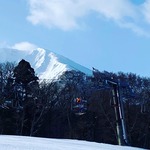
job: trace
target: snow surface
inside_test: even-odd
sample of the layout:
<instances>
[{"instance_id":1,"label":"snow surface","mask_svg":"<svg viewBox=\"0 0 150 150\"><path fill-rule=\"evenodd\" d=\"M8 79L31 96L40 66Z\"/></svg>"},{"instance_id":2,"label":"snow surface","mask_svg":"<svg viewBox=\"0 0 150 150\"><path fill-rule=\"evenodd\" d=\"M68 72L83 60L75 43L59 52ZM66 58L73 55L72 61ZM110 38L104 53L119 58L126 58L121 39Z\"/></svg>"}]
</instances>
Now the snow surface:
<instances>
[{"instance_id":1,"label":"snow surface","mask_svg":"<svg viewBox=\"0 0 150 150\"><path fill-rule=\"evenodd\" d=\"M80 71L88 75L92 75L92 71L89 69L81 65L76 63L69 59L61 55L55 53L51 51L40 48L35 49L37 50L29 51L23 51L15 49L3 48L4 49L0 49L0 61L1 63L6 62L14 62L18 63L21 59L25 59L26 61L30 62L31 66L32 66L39 77L41 79L48 79L53 80L51 79L56 79L61 75L67 70L75 70Z\"/></svg>"},{"instance_id":2,"label":"snow surface","mask_svg":"<svg viewBox=\"0 0 150 150\"><path fill-rule=\"evenodd\" d=\"M140 148L136 148L130 147L113 145L97 143L93 142L82 141L76 140L58 139L39 138L32 137L18 136L14 136L0 135L0 150L119 150L140 150Z\"/></svg>"}]
</instances>

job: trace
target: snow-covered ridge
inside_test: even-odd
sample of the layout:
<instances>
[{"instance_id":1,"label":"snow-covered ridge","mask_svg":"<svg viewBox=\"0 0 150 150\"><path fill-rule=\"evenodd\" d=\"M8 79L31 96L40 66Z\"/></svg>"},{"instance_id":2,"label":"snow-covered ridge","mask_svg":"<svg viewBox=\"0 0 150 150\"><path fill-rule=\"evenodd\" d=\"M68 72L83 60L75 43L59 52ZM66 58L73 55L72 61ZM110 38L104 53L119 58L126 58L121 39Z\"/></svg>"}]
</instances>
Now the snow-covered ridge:
<instances>
[{"instance_id":1,"label":"snow-covered ridge","mask_svg":"<svg viewBox=\"0 0 150 150\"><path fill-rule=\"evenodd\" d=\"M36 48L38 49L32 51L32 52L16 50L17 49L2 48L4 49L0 49L0 62L8 62L6 61L13 62L18 62L22 59L26 59L25 60L30 62L31 66L35 69L36 74L38 75L40 79L48 79L53 80L51 79L56 79L66 71L69 70L75 70L80 71L88 75L92 75L92 71L89 69L81 65L76 63L69 59L61 55L55 53L51 51L40 48Z\"/></svg>"},{"instance_id":2,"label":"snow-covered ridge","mask_svg":"<svg viewBox=\"0 0 150 150\"><path fill-rule=\"evenodd\" d=\"M37 49L38 53L35 59L35 70L40 67L41 67L42 63L44 62L45 56L45 50L43 49L39 48Z\"/></svg>"}]
</instances>

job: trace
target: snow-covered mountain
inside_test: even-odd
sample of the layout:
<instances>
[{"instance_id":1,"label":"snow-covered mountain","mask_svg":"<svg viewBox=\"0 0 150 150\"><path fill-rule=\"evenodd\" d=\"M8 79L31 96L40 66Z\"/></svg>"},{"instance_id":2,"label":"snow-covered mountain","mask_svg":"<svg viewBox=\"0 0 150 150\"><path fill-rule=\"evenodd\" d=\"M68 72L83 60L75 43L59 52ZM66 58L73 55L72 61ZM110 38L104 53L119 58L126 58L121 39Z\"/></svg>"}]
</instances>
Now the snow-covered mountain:
<instances>
[{"instance_id":1,"label":"snow-covered mountain","mask_svg":"<svg viewBox=\"0 0 150 150\"><path fill-rule=\"evenodd\" d=\"M66 71L69 70L75 70L80 71L88 75L92 75L92 71L89 69L81 65L76 63L69 59L61 55L55 53L51 51L40 48L35 49L37 50L27 51L23 51L14 49L4 48L2 49L0 49L0 63L7 62L7 61L12 62L17 62L17 63L22 59L24 59L29 62L34 69L36 73L40 79L56 79Z\"/></svg>"}]
</instances>

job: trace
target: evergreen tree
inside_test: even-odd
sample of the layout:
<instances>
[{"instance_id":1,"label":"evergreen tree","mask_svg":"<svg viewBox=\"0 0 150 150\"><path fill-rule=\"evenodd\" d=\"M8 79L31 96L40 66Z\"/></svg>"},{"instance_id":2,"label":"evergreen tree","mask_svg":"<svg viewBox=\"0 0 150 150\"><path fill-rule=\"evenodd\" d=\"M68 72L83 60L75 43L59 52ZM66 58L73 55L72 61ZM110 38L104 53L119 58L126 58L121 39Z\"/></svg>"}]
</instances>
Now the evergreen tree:
<instances>
[{"instance_id":1,"label":"evergreen tree","mask_svg":"<svg viewBox=\"0 0 150 150\"><path fill-rule=\"evenodd\" d=\"M38 78L35 74L35 72L33 68L31 67L30 63L26 61L23 59L19 62L18 66L15 67L14 72L15 82L17 83L21 83L26 85L30 83L32 81L37 81L38 79Z\"/></svg>"},{"instance_id":2,"label":"evergreen tree","mask_svg":"<svg viewBox=\"0 0 150 150\"><path fill-rule=\"evenodd\" d=\"M17 118L18 128L19 126L18 133L18 134L25 135L30 135L31 127L33 131L32 123L33 119L35 119L36 107L38 102L37 93L39 87L38 84L38 78L35 74L35 72L33 68L31 67L30 63L24 60L21 60L18 65L14 68L14 76L15 84L14 82L15 103L16 108L19 114Z\"/></svg>"}]
</instances>

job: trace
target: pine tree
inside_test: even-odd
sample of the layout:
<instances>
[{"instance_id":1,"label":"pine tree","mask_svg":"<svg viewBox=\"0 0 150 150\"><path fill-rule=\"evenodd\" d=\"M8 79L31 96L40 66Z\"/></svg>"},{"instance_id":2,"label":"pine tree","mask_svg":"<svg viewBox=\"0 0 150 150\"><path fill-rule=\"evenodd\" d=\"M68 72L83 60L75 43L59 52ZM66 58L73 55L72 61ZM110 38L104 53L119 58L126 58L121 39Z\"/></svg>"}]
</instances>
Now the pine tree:
<instances>
[{"instance_id":1,"label":"pine tree","mask_svg":"<svg viewBox=\"0 0 150 150\"><path fill-rule=\"evenodd\" d=\"M14 77L15 83L14 87L15 97L15 103L16 109L19 113L17 120L19 128L18 130L19 130L18 134L25 135L30 135L31 125L32 127L32 121L34 116L36 112L36 106L38 102L37 93L38 87L39 89L38 82L38 78L35 74L35 72L33 68L31 67L30 63L24 60L21 60L14 70Z\"/></svg>"},{"instance_id":2,"label":"pine tree","mask_svg":"<svg viewBox=\"0 0 150 150\"><path fill-rule=\"evenodd\" d=\"M39 77L35 76L35 72L33 68L31 67L30 63L26 61L23 59L19 62L18 66L15 67L14 72L15 81L16 83L20 83L25 84L25 85L30 83L32 81L36 81L39 79L37 78Z\"/></svg>"}]
</instances>

